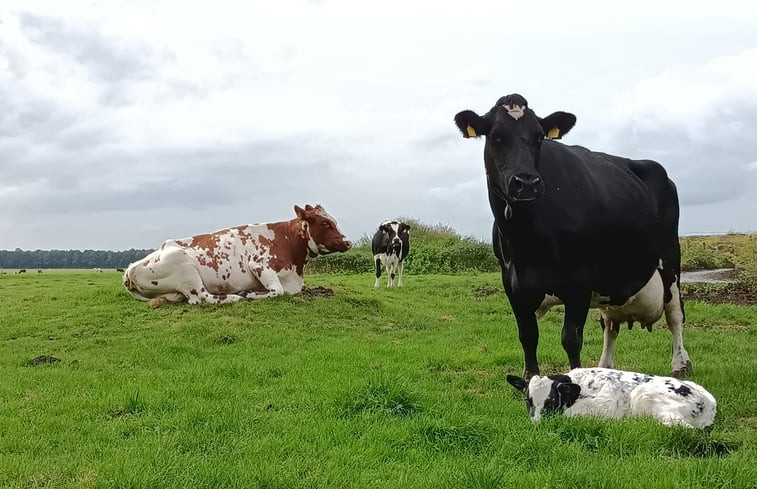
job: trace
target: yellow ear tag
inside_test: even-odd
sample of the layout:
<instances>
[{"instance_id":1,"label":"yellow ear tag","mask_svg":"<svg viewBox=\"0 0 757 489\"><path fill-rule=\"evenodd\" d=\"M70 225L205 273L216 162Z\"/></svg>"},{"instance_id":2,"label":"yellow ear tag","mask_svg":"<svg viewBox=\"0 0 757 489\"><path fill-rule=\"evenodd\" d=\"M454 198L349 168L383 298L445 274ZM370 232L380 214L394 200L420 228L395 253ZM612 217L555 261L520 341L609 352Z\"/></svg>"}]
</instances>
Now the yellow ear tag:
<instances>
[{"instance_id":1,"label":"yellow ear tag","mask_svg":"<svg viewBox=\"0 0 757 489\"><path fill-rule=\"evenodd\" d=\"M548 133L547 137L550 139L557 139L559 136L560 131L558 127L553 127Z\"/></svg>"},{"instance_id":2,"label":"yellow ear tag","mask_svg":"<svg viewBox=\"0 0 757 489\"><path fill-rule=\"evenodd\" d=\"M468 137L477 137L477 135L475 131L472 127L473 126L468 125L466 129L467 131Z\"/></svg>"}]
</instances>

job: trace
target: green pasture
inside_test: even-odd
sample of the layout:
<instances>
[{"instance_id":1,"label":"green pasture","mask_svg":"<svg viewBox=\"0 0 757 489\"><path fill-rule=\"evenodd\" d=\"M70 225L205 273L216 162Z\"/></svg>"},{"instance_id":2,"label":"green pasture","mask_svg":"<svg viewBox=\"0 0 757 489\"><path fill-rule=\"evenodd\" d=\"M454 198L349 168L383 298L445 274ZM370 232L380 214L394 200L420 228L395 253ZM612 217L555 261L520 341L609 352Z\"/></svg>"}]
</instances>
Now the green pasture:
<instances>
[{"instance_id":1,"label":"green pasture","mask_svg":"<svg viewBox=\"0 0 757 489\"><path fill-rule=\"evenodd\" d=\"M30 272L24 275L5 274L0 277L0 488L676 488L757 488L757 307L688 302L685 341L695 367L691 379L707 387L718 400L718 416L712 433L660 426L648 419L611 420L553 417L535 425L529 421L523 399L505 380L505 373L522 373L522 354L514 321L496 273L452 275L405 275L405 289L374 289L372 275L307 275L305 285L332 288L332 297L293 296L221 306L166 305L154 310L125 293L116 271ZM616 367L666 375L670 372L671 335L661 323L651 334L639 328L621 331L616 354ZM560 311L553 311L541 320L540 362L544 373L565 372L568 362L559 342ZM595 366L601 353L601 331L593 311L585 329L584 365ZM29 366L28 361L44 354L61 359L57 363Z\"/></svg>"}]
</instances>

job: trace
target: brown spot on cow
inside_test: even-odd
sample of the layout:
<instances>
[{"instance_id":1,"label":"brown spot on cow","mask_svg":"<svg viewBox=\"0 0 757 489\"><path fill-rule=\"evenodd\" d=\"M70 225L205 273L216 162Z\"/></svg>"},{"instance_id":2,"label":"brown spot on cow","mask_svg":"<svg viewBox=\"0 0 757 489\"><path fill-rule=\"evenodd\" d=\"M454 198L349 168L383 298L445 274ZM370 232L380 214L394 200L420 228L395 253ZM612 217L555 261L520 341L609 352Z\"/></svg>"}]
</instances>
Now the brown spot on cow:
<instances>
[{"instance_id":1,"label":"brown spot on cow","mask_svg":"<svg viewBox=\"0 0 757 489\"><path fill-rule=\"evenodd\" d=\"M307 236L303 231L301 227L300 220L295 220L270 224L266 225L274 234L274 239L268 239L262 236L259 237L260 244L268 249L270 257L268 261L268 267L277 272L286 269L295 268L298 274L302 275L308 254ZM290 242L293 238L305 243L305 246L292 246Z\"/></svg>"},{"instance_id":2,"label":"brown spot on cow","mask_svg":"<svg viewBox=\"0 0 757 489\"><path fill-rule=\"evenodd\" d=\"M203 250L205 253L205 257L199 257L198 260L201 265L211 268L217 271L220 265L217 250L220 239L220 235L224 234L227 230L217 232L208 234L203 234L192 237L192 241L188 244L185 242L180 242L181 245L188 248L194 248Z\"/></svg>"}]
</instances>

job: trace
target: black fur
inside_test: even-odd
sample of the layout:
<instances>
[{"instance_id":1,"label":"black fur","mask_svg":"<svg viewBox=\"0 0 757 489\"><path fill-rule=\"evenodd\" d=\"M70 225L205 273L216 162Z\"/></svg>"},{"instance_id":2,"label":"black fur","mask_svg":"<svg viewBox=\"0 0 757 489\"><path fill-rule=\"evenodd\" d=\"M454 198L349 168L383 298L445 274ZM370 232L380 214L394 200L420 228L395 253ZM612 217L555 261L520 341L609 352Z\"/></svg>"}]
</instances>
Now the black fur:
<instances>
[{"instance_id":1,"label":"black fur","mask_svg":"<svg viewBox=\"0 0 757 489\"><path fill-rule=\"evenodd\" d=\"M537 359L538 325L535 314L546 294L557 296L565 305L562 343L572 368L579 367L584 327L593 291L609 298L609 304L620 305L644 286L662 261L661 275L665 289L665 302L671 301L670 287L680 278L680 250L678 242L679 203L676 188L661 165L647 160L636 161L544 139L556 127L561 137L575 125L575 116L565 112L556 112L542 119L528 107L526 99L516 93L499 99L496 105L482 117L467 109L455 115L455 123L466 138L470 127L486 139L484 154L490 206L494 216L493 247L501 267L502 281L516 320L524 353L525 377L540 373ZM523 107L523 115L516 120L503 105Z\"/></svg>"}]
</instances>

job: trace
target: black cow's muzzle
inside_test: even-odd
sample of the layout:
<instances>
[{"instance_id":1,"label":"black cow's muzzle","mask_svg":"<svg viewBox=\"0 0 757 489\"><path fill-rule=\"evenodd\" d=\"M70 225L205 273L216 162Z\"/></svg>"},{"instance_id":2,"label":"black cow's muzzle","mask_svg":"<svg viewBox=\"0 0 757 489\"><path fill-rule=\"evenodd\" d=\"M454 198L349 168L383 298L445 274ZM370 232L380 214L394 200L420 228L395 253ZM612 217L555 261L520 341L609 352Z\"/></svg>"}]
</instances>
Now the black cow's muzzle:
<instances>
[{"instance_id":1,"label":"black cow's muzzle","mask_svg":"<svg viewBox=\"0 0 757 489\"><path fill-rule=\"evenodd\" d=\"M538 194L541 180L538 175L524 174L519 174L513 176L510 180L508 187L508 192L513 202L527 202L535 200Z\"/></svg>"}]
</instances>

